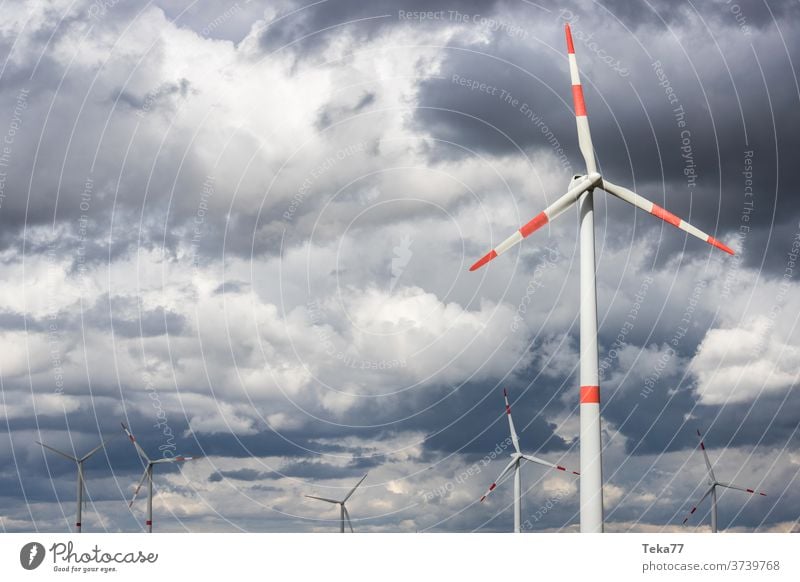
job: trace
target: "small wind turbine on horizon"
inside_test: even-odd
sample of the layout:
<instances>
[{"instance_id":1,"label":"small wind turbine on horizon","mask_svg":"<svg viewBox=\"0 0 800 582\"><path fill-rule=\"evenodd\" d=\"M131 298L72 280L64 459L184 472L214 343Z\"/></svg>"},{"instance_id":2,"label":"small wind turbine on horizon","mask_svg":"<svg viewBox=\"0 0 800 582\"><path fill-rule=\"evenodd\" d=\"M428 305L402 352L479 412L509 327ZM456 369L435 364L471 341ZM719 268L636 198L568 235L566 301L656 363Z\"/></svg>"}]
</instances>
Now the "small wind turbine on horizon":
<instances>
[{"instance_id":1,"label":"small wind turbine on horizon","mask_svg":"<svg viewBox=\"0 0 800 582\"><path fill-rule=\"evenodd\" d=\"M124 431L135 448L139 456L146 464L144 472L135 490L128 507L132 507L135 500L145 480L148 480L148 488L147 511L146 525L148 533L152 533L152 527L153 517L152 512L153 490L153 469L155 465L169 463L182 462L196 459L200 457L177 456L175 457L151 460L142 448L137 442L135 437L124 423L121 423Z\"/></svg>"},{"instance_id":2,"label":"small wind turbine on horizon","mask_svg":"<svg viewBox=\"0 0 800 582\"><path fill-rule=\"evenodd\" d=\"M514 474L514 533L521 533L521 481L520 470L522 462L526 461L562 471L566 471L565 467L545 461L534 456L525 454L521 452L518 438L512 418L510 405L507 390L503 389L506 410L512 442L515 452L511 454L512 459L488 489L486 493L481 497L480 502L483 502L497 486L497 485L513 468ZM579 475L579 472L571 471L575 475Z\"/></svg>"},{"instance_id":3,"label":"small wind turbine on horizon","mask_svg":"<svg viewBox=\"0 0 800 582\"><path fill-rule=\"evenodd\" d=\"M683 521L684 525L702 502L710 495L711 497L711 529L712 533L718 533L717 504L717 495L716 488L720 487L739 490L747 493L754 494L758 493L761 496L766 496L766 493L749 488L742 487L729 483L718 482L714 473L699 430L697 430L697 434L700 439L700 445L704 458L707 470L707 482L709 488L692 509Z\"/></svg>"},{"instance_id":4,"label":"small wind turbine on horizon","mask_svg":"<svg viewBox=\"0 0 800 582\"><path fill-rule=\"evenodd\" d=\"M114 433L103 440L100 444L85 455L81 457L76 457L40 442L34 441L44 448L56 453L76 463L77 467L77 506L75 527L77 533L82 533L82 508L85 503L83 497L85 486L85 480L83 468L83 463L93 455L104 447L106 443L118 435Z\"/></svg>"},{"instance_id":5,"label":"small wind turbine on horizon","mask_svg":"<svg viewBox=\"0 0 800 582\"><path fill-rule=\"evenodd\" d=\"M598 365L597 303L593 203L594 188L598 188L730 254L734 254L732 249L668 211L628 189L611 183L598 173L580 77L570 28L568 23L565 30L579 147L586 165L586 175L574 175L567 192L470 267L470 271L476 270L511 248L577 203L580 217L580 433L580 532L602 532L604 528L601 426L600 421L600 395Z\"/></svg>"},{"instance_id":6,"label":"small wind turbine on horizon","mask_svg":"<svg viewBox=\"0 0 800 582\"><path fill-rule=\"evenodd\" d=\"M346 508L345 504L360 485L361 485L368 475L367 472L347 494L342 500L336 500L310 495L305 495L305 497L322 501L340 506L340 533L345 533L345 520L346 520L352 534L355 533L350 519L349 513Z\"/></svg>"}]
</instances>

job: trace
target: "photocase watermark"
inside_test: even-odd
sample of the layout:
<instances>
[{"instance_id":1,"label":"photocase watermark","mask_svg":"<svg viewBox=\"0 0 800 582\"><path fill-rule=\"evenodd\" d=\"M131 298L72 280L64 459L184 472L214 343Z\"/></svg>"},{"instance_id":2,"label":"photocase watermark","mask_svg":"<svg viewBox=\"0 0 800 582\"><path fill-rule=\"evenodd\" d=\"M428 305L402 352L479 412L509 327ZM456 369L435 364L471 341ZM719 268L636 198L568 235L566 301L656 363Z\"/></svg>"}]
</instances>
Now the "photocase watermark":
<instances>
[{"instance_id":1,"label":"photocase watermark","mask_svg":"<svg viewBox=\"0 0 800 582\"><path fill-rule=\"evenodd\" d=\"M200 200L192 224L192 234L189 253L191 258L192 266L195 270L199 267L200 259L200 244L205 232L204 227L206 218L209 208L208 203L215 193L215 177L212 175L207 175L202 186Z\"/></svg>"},{"instance_id":2,"label":"photocase watermark","mask_svg":"<svg viewBox=\"0 0 800 582\"><path fill-rule=\"evenodd\" d=\"M398 10L398 20L421 22L442 22L472 25L487 29L492 32L499 32L513 38L525 39L530 35L525 29L518 25L510 22L476 13L465 13L455 10L415 11Z\"/></svg>"},{"instance_id":3,"label":"photocase watermark","mask_svg":"<svg viewBox=\"0 0 800 582\"><path fill-rule=\"evenodd\" d=\"M12 156L14 143L18 132L21 128L23 120L23 114L28 107L28 99L30 94L30 90L26 88L21 88L17 95L9 124L0 146L0 211L6 196L6 187L8 175L6 170L10 167Z\"/></svg>"},{"instance_id":4,"label":"photocase watermark","mask_svg":"<svg viewBox=\"0 0 800 582\"><path fill-rule=\"evenodd\" d=\"M733 15L739 29L743 35L748 37L752 35L752 31L750 27L747 23L747 20L740 5L730 0L725 0L725 4L728 8L729 12Z\"/></svg>"},{"instance_id":5,"label":"photocase watermark","mask_svg":"<svg viewBox=\"0 0 800 582\"><path fill-rule=\"evenodd\" d=\"M239 2L235 2L224 11L202 28L201 33L204 36L208 36L242 10L242 8L239 4ZM250 2L248 1L244 3Z\"/></svg>"},{"instance_id":6,"label":"photocase watermark","mask_svg":"<svg viewBox=\"0 0 800 582\"><path fill-rule=\"evenodd\" d=\"M573 38L591 52L602 62L622 77L628 77L630 74L629 68L622 66L622 60L610 54L597 43L594 39L595 32L587 33L576 25L581 18L568 9L560 9L557 19L562 22L569 23Z\"/></svg>"},{"instance_id":7,"label":"photocase watermark","mask_svg":"<svg viewBox=\"0 0 800 582\"><path fill-rule=\"evenodd\" d=\"M692 189L696 187L698 176L693 151L691 130L687 127L686 114L684 108L667 75L660 60L656 60L651 65L657 77L659 84L664 90L667 100L673 108L672 112L677 127L680 131L681 146L680 149L684 167L683 172L687 181L687 188Z\"/></svg>"},{"instance_id":8,"label":"photocase watermark","mask_svg":"<svg viewBox=\"0 0 800 582\"><path fill-rule=\"evenodd\" d=\"M659 358L653 368L653 371L644 379L644 386L640 393L641 397L646 399L652 393L668 364L676 354L675 348L679 347L680 343L688 332L693 319L696 307L703 293L707 287L707 281L701 280L695 284L683 315L673 335L668 344L667 349Z\"/></svg>"},{"instance_id":9,"label":"photocase watermark","mask_svg":"<svg viewBox=\"0 0 800 582\"><path fill-rule=\"evenodd\" d=\"M559 490L553 495L548 498L532 515L521 523L521 528L523 531L532 529L534 524L538 522L561 503L563 499L571 496L571 492L565 488Z\"/></svg>"},{"instance_id":10,"label":"photocase watermark","mask_svg":"<svg viewBox=\"0 0 800 582\"><path fill-rule=\"evenodd\" d=\"M399 244L393 247L393 257L391 261L391 276L389 290L393 291L409 263L413 255L411 248L413 241L409 235L404 235L401 239Z\"/></svg>"},{"instance_id":11,"label":"photocase watermark","mask_svg":"<svg viewBox=\"0 0 800 582\"><path fill-rule=\"evenodd\" d=\"M20 565L26 570L34 570L40 566L44 559L46 554L44 546L37 542L30 542L25 544L20 551Z\"/></svg>"},{"instance_id":12,"label":"photocase watermark","mask_svg":"<svg viewBox=\"0 0 800 582\"><path fill-rule=\"evenodd\" d=\"M424 491L420 493L424 502L429 502L435 499L439 499L444 497L455 490L456 486L463 484L473 477L480 474L484 468L494 460L505 452L512 443L511 437L507 437L506 439L497 444L491 452L459 473L456 477L448 481L444 484L432 490Z\"/></svg>"},{"instance_id":13,"label":"photocase watermark","mask_svg":"<svg viewBox=\"0 0 800 582\"><path fill-rule=\"evenodd\" d=\"M628 344L627 339L628 334L632 331L637 318L643 304L647 296L648 291L654 280L651 276L646 276L643 280L634 296L634 301L626 317L626 318L608 352L599 363L599 375L601 379L605 377L606 372L619 357L619 352Z\"/></svg>"},{"instance_id":14,"label":"photocase watermark","mask_svg":"<svg viewBox=\"0 0 800 582\"><path fill-rule=\"evenodd\" d=\"M798 261L800 258L800 222L797 226L798 230L794 234L786 256L787 260L773 303L768 314L767 322L761 329L761 334L757 343L757 347L754 351L756 355L760 355L764 348L765 341L774 328L778 317L782 311L796 270L799 266Z\"/></svg>"},{"instance_id":15,"label":"photocase watermark","mask_svg":"<svg viewBox=\"0 0 800 582\"><path fill-rule=\"evenodd\" d=\"M322 325L324 321L324 312L318 301L310 300L306 306L308 316L324 353L332 359L337 361L341 365L354 369L365 370L384 370L402 368L406 368L408 364L405 358L386 359L374 360L361 358L339 349L334 341L333 334L326 326Z\"/></svg>"},{"instance_id":16,"label":"photocase watermark","mask_svg":"<svg viewBox=\"0 0 800 582\"><path fill-rule=\"evenodd\" d=\"M164 441L160 444L158 448L163 458L171 458L175 456L176 448L175 437L172 429L168 422L167 413L163 406L150 374L146 371L143 375L143 379L145 386L145 390L148 394L155 412L156 422L153 427L160 430Z\"/></svg>"},{"instance_id":17,"label":"photocase watermark","mask_svg":"<svg viewBox=\"0 0 800 582\"><path fill-rule=\"evenodd\" d=\"M559 163L568 173L572 174L572 166L568 156L559 140L540 115L536 113L528 103L520 99L507 90L483 81L464 77L454 73L449 80L453 83L468 89L496 97L502 102L517 110L540 130L558 159Z\"/></svg>"},{"instance_id":18,"label":"photocase watermark","mask_svg":"<svg viewBox=\"0 0 800 582\"><path fill-rule=\"evenodd\" d=\"M90 5L88 9L88 16L94 20L102 19L108 12L112 8L118 4L122 0L94 0Z\"/></svg>"},{"instance_id":19,"label":"photocase watermark","mask_svg":"<svg viewBox=\"0 0 800 582\"><path fill-rule=\"evenodd\" d=\"M521 299L514 316L510 325L510 330L514 332L518 331L533 297L540 288L544 287L544 283L541 280L546 271L553 268L560 259L560 254L557 248L553 248L547 246L543 247L548 251L542 262L535 267L533 275L526 286L525 293Z\"/></svg>"},{"instance_id":20,"label":"photocase watermark","mask_svg":"<svg viewBox=\"0 0 800 582\"><path fill-rule=\"evenodd\" d=\"M357 142L340 149L332 155L325 158L325 160L312 169L300 185L290 201L289 206L283 214L283 218L286 223L292 221L297 211L304 203L312 186L323 176L339 163L356 154L363 153L366 149L366 142Z\"/></svg>"},{"instance_id":21,"label":"photocase watermark","mask_svg":"<svg viewBox=\"0 0 800 582\"><path fill-rule=\"evenodd\" d=\"M750 226L751 216L754 210L753 167L754 150L745 150L742 175L744 180L743 196L744 200L740 217L740 225L737 233L740 243L739 247L743 249L750 232ZM733 257L717 257L718 262L727 260L727 270L722 285L721 298L726 299L730 297L737 284L743 253L738 251Z\"/></svg>"}]
</instances>

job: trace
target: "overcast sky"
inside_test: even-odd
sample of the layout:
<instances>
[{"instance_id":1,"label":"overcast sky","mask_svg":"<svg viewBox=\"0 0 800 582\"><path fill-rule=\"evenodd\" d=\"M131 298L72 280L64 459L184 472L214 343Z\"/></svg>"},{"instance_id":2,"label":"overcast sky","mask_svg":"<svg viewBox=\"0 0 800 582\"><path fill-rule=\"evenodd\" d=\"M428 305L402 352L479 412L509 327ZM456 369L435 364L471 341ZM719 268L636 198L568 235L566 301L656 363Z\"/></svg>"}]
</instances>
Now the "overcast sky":
<instances>
[{"instance_id":1,"label":"overcast sky","mask_svg":"<svg viewBox=\"0 0 800 582\"><path fill-rule=\"evenodd\" d=\"M719 500L720 527L745 531L789 531L800 528L800 438L798 431L800 193L793 182L800 154L799 3L755 0L563 2L557 10L526 1L242 0L231 5L173 0L4 2L0 30L0 523L2 531L67 531L74 521L75 466L34 444L37 440L83 455L127 421L150 456L197 455L203 459L156 469L155 529L159 531L336 531L336 509L302 496L342 497L367 471L370 475L348 505L357 531L510 531L512 524L511 482L477 502L508 460L509 444L501 390L508 389L524 450L571 468L578 469L578 283L577 212L573 209L486 268L470 274L468 266L565 191L572 175L585 171L577 145L563 27L571 22L600 171L614 183L627 185L736 249L733 258L602 193L595 194L606 520L610 531L672 531L704 491L705 468L695 432L702 429L718 479L767 491L767 498L729 490ZM145 502L126 506L143 468L129 442L118 437L86 464L88 487L84 531L139 531ZM532 531L575 531L579 522L576 479L525 465L522 522ZM707 504L689 522L690 531L708 529Z\"/></svg>"}]
</instances>

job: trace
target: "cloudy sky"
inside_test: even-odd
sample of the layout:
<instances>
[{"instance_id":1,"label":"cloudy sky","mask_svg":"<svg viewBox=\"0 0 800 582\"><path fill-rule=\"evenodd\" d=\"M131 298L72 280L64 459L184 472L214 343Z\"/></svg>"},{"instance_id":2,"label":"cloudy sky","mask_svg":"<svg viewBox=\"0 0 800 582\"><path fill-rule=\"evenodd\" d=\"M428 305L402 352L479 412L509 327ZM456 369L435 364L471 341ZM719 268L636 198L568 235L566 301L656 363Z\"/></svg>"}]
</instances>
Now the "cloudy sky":
<instances>
[{"instance_id":1,"label":"cloudy sky","mask_svg":"<svg viewBox=\"0 0 800 582\"><path fill-rule=\"evenodd\" d=\"M799 4L758 0L561 2L558 10L526 1L242 0L231 5L183 0L4 2L0 33L0 522L1 531L67 531L74 520L75 468L34 441L85 454L107 434L120 435L87 463L86 531L139 531L145 503L126 506L143 467L119 428L126 421L151 456L198 455L203 459L156 471L155 528L160 531L329 531L338 528L335 509L302 496L341 497L366 472L370 475L348 505L357 531L509 531L512 523L510 482L481 504L478 499L506 462L509 446L501 392L508 388L523 449L574 469L578 464L578 283L577 212L571 211L484 269L470 274L467 266L562 193L580 167L562 25L571 22L600 169L612 182L627 185L737 249L732 258L602 193L595 196L606 519L608 531L675 530L703 491L705 470L695 431L702 429L718 478L767 491L767 498L729 491L720 496L720 527L745 531L792 531L800 518L800 440L798 429L800 194L792 180L800 153ZM530 531L575 531L578 523L577 481L527 465L523 470L523 522ZM689 523L691 531L708 529L707 505Z\"/></svg>"}]
</instances>

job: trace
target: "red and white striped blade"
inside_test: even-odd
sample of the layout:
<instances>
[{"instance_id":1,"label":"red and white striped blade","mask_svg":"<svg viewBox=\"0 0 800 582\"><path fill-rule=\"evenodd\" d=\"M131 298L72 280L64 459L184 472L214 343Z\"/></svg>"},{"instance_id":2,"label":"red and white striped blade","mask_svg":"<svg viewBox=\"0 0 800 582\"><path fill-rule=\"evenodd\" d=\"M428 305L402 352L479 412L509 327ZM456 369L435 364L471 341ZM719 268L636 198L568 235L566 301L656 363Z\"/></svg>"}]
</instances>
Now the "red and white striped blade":
<instances>
[{"instance_id":1,"label":"red and white striped blade","mask_svg":"<svg viewBox=\"0 0 800 582\"><path fill-rule=\"evenodd\" d=\"M123 429L131 442L143 460L150 462L150 460L143 449L137 442L135 437L125 424L121 423Z\"/></svg>"},{"instance_id":2,"label":"red and white striped blade","mask_svg":"<svg viewBox=\"0 0 800 582\"><path fill-rule=\"evenodd\" d=\"M498 483L502 481L502 480L515 465L518 460L515 456L503 470L494 482L490 486L485 494L481 497L480 502L483 502L488 496L497 486Z\"/></svg>"},{"instance_id":3,"label":"red and white striped blade","mask_svg":"<svg viewBox=\"0 0 800 582\"><path fill-rule=\"evenodd\" d=\"M708 473L713 481L716 481L710 461L703 441L701 432L697 429L697 434L700 439L700 446L704 459L707 469Z\"/></svg>"},{"instance_id":4,"label":"red and white striped blade","mask_svg":"<svg viewBox=\"0 0 800 582\"><path fill-rule=\"evenodd\" d=\"M576 183L571 189L509 237L471 266L469 270L474 271L505 252L560 215L576 201L581 194L595 185L599 180L599 174L593 174Z\"/></svg>"},{"instance_id":5,"label":"red and white striped blade","mask_svg":"<svg viewBox=\"0 0 800 582\"><path fill-rule=\"evenodd\" d=\"M566 23L565 30L574 107L580 150L584 158L586 165L587 174L595 173L597 170L595 157L589 127L582 86L573 43L570 26Z\"/></svg>"},{"instance_id":6,"label":"red and white striped blade","mask_svg":"<svg viewBox=\"0 0 800 582\"><path fill-rule=\"evenodd\" d=\"M531 462L558 470L567 472L568 470L564 467L560 465L552 463L531 455L523 454L522 457L524 460ZM580 473L576 471L569 471L570 472L575 475L580 475Z\"/></svg>"},{"instance_id":7,"label":"red and white striped blade","mask_svg":"<svg viewBox=\"0 0 800 582\"><path fill-rule=\"evenodd\" d=\"M504 389L504 397L506 410L506 414L508 419L511 437L513 445L517 453L520 453L519 440L515 428L511 414L511 409L506 389Z\"/></svg>"},{"instance_id":8,"label":"red and white striped blade","mask_svg":"<svg viewBox=\"0 0 800 582\"><path fill-rule=\"evenodd\" d=\"M611 183L604 179L599 187L607 192L660 219L732 255L735 254L733 250L718 240L702 231L656 204L628 189Z\"/></svg>"},{"instance_id":9,"label":"red and white striped blade","mask_svg":"<svg viewBox=\"0 0 800 582\"><path fill-rule=\"evenodd\" d=\"M742 487L734 484L720 482L718 485L727 488L738 490L752 494L757 494L761 496L766 496L766 492L759 491L749 488Z\"/></svg>"},{"instance_id":10,"label":"red and white striped blade","mask_svg":"<svg viewBox=\"0 0 800 582\"><path fill-rule=\"evenodd\" d=\"M148 475L149 465L145 469L141 479L138 484L133 494L133 496L129 504L131 508L144 482Z\"/></svg>"},{"instance_id":11,"label":"red and white striped blade","mask_svg":"<svg viewBox=\"0 0 800 582\"><path fill-rule=\"evenodd\" d=\"M698 507L711 493L713 489L712 485L705 493L691 510L683 521L683 524L685 524L693 513L694 514Z\"/></svg>"}]
</instances>

